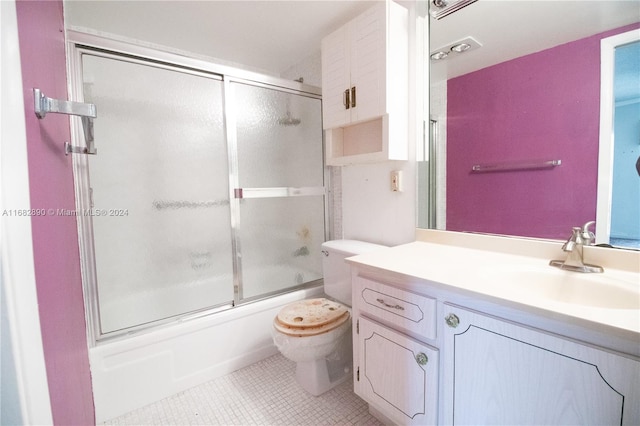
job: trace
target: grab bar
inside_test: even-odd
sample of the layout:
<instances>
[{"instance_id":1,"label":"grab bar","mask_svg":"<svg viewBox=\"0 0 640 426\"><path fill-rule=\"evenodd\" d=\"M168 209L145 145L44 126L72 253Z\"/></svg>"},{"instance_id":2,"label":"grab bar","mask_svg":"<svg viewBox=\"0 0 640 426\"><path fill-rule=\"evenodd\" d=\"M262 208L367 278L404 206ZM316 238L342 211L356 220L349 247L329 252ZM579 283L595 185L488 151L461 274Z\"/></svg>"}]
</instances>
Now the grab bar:
<instances>
[{"instance_id":1,"label":"grab bar","mask_svg":"<svg viewBox=\"0 0 640 426\"><path fill-rule=\"evenodd\" d=\"M282 197L305 196L310 196L325 195L325 187L268 187L266 188L234 188L234 197L238 199L251 198L267 198Z\"/></svg>"},{"instance_id":2,"label":"grab bar","mask_svg":"<svg viewBox=\"0 0 640 426\"><path fill-rule=\"evenodd\" d=\"M84 148L71 145L69 142L65 142L65 154L74 153L79 153L95 155L97 151L94 145L93 128L93 123L92 119L97 117L97 113L96 106L93 104L55 99L47 97L39 88L33 88L34 98L34 108L36 116L40 119L45 118L47 113L58 113L79 116L82 118L83 131L85 139L86 147Z\"/></svg>"},{"instance_id":3,"label":"grab bar","mask_svg":"<svg viewBox=\"0 0 640 426\"><path fill-rule=\"evenodd\" d=\"M561 165L561 160L528 160L524 161L520 161L484 164L477 164L472 167L472 172L480 173L485 172L513 171L518 170L530 170L556 167Z\"/></svg>"}]
</instances>

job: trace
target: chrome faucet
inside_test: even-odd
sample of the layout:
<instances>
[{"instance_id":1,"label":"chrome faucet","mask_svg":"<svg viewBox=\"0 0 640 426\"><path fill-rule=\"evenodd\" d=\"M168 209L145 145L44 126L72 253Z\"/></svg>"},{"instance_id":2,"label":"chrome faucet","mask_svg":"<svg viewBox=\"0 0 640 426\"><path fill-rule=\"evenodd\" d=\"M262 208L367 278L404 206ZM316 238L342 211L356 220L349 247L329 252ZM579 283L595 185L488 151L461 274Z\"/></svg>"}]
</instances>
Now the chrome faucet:
<instances>
[{"instance_id":1,"label":"chrome faucet","mask_svg":"<svg viewBox=\"0 0 640 426\"><path fill-rule=\"evenodd\" d=\"M560 260L550 260L549 265L566 270L585 273L600 273L605 272L603 268L597 265L585 264L583 260L583 249L585 245L592 245L595 239L595 235L589 229L596 222L590 221L585 224L582 228L578 227L572 227L572 236L562 245L562 250L568 253L567 257L564 261Z\"/></svg>"}]
</instances>

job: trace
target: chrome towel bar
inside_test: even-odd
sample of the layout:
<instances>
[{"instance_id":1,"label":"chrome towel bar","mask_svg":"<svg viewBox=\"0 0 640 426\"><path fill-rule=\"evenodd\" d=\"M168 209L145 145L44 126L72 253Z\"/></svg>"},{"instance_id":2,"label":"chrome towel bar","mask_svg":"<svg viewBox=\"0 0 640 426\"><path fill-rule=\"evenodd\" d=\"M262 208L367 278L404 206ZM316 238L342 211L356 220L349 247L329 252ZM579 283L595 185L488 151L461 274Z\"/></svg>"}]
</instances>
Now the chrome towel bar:
<instances>
[{"instance_id":1,"label":"chrome towel bar","mask_svg":"<svg viewBox=\"0 0 640 426\"><path fill-rule=\"evenodd\" d=\"M556 167L561 165L561 160L528 160L524 161L518 161L497 163L481 164L474 165L472 168L472 172L478 173L487 172L513 171L520 170L529 170L551 168Z\"/></svg>"},{"instance_id":2,"label":"chrome towel bar","mask_svg":"<svg viewBox=\"0 0 640 426\"><path fill-rule=\"evenodd\" d=\"M93 128L93 123L92 119L97 117L97 110L94 104L55 99L47 97L40 89L34 87L34 108L36 116L40 119L45 118L47 113L56 113L79 116L82 118L83 130L86 144L85 148L71 145L69 142L65 142L65 154L76 153L90 154L95 155L97 151L94 145Z\"/></svg>"}]
</instances>

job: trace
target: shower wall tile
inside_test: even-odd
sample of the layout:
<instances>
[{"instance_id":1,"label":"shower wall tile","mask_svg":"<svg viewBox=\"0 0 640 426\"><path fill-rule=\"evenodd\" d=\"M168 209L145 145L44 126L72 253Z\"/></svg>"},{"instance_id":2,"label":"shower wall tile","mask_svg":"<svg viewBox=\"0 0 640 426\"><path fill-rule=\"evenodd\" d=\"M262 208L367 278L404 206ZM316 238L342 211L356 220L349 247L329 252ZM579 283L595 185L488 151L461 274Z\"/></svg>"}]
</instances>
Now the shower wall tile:
<instances>
[{"instance_id":1,"label":"shower wall tile","mask_svg":"<svg viewBox=\"0 0 640 426\"><path fill-rule=\"evenodd\" d=\"M330 171L330 182L329 191L330 195L329 204L331 211L331 223L330 238L335 239L343 239L342 214L342 171L341 167L329 167Z\"/></svg>"},{"instance_id":2,"label":"shower wall tile","mask_svg":"<svg viewBox=\"0 0 640 426\"><path fill-rule=\"evenodd\" d=\"M293 65L281 73L281 77L292 80L296 80L301 77L304 79L304 83L310 85L320 87L322 83L321 70L321 59L320 50L318 50L307 57L300 62Z\"/></svg>"}]
</instances>

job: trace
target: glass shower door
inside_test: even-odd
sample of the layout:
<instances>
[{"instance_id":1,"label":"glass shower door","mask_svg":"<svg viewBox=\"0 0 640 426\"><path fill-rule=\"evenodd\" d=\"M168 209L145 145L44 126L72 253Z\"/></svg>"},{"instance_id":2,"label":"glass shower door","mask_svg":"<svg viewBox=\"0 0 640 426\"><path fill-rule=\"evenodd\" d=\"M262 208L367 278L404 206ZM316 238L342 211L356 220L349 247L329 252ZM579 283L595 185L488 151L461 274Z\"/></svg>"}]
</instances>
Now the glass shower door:
<instances>
[{"instance_id":1,"label":"glass shower door","mask_svg":"<svg viewBox=\"0 0 640 426\"><path fill-rule=\"evenodd\" d=\"M223 82L216 76L98 54L82 54L84 99L99 106L94 129L99 155L90 157L88 169L94 215L92 221L100 335L118 331L232 302L234 298L232 245L230 225L228 155L223 122Z\"/></svg>"},{"instance_id":2,"label":"glass shower door","mask_svg":"<svg viewBox=\"0 0 640 426\"><path fill-rule=\"evenodd\" d=\"M320 247L325 238L324 174L321 111L321 99L239 82L230 82L229 87L230 94L228 103L230 138L237 151L237 177L234 203L237 207L234 230L238 253L239 300L256 298L309 283L322 277Z\"/></svg>"}]
</instances>

